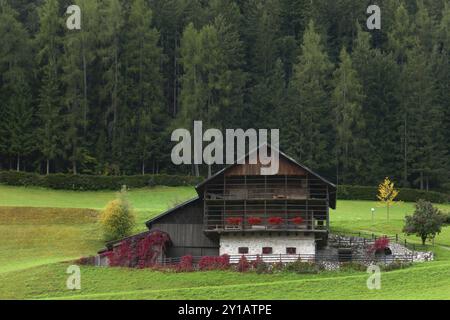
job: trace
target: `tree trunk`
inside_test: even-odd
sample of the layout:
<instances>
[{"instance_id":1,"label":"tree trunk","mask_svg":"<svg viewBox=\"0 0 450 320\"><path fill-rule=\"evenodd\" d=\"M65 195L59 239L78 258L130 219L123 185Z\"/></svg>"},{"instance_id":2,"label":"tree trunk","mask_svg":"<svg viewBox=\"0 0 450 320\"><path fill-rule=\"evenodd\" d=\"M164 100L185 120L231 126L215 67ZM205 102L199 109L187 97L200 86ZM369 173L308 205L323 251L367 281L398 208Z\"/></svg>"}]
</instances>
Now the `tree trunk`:
<instances>
[{"instance_id":1,"label":"tree trunk","mask_svg":"<svg viewBox=\"0 0 450 320\"><path fill-rule=\"evenodd\" d=\"M404 186L407 186L408 169L407 166L407 121L406 114L405 112L404 123L404 174L403 172L404 178L403 176L404 182Z\"/></svg>"},{"instance_id":2,"label":"tree trunk","mask_svg":"<svg viewBox=\"0 0 450 320\"><path fill-rule=\"evenodd\" d=\"M88 109L87 111L88 106L87 99L87 66L85 49L84 42L83 44L83 76L84 84L83 82L84 88L83 92L84 98L83 118L83 122L84 134L86 134L87 124L87 115Z\"/></svg>"},{"instance_id":3,"label":"tree trunk","mask_svg":"<svg viewBox=\"0 0 450 320\"><path fill-rule=\"evenodd\" d=\"M426 245L425 244L427 237L426 235L422 235L421 237L422 243L422 245Z\"/></svg>"},{"instance_id":4,"label":"tree trunk","mask_svg":"<svg viewBox=\"0 0 450 320\"><path fill-rule=\"evenodd\" d=\"M73 174L76 175L77 175L77 164L75 160L73 161L72 162L72 166Z\"/></svg>"},{"instance_id":5,"label":"tree trunk","mask_svg":"<svg viewBox=\"0 0 450 320\"><path fill-rule=\"evenodd\" d=\"M20 170L20 156L18 153L17 158L17 162L16 171L19 172Z\"/></svg>"},{"instance_id":6,"label":"tree trunk","mask_svg":"<svg viewBox=\"0 0 450 320\"><path fill-rule=\"evenodd\" d=\"M142 175L145 175L145 160L142 160Z\"/></svg>"},{"instance_id":7,"label":"tree trunk","mask_svg":"<svg viewBox=\"0 0 450 320\"><path fill-rule=\"evenodd\" d=\"M177 113L177 102L178 96L177 98L178 92L177 88L178 82L178 71L177 69L178 65L177 58L177 46L178 48L177 39L177 31L175 31L174 56L173 64L174 69L173 80L173 108L172 113L173 117L175 117Z\"/></svg>"},{"instance_id":8,"label":"tree trunk","mask_svg":"<svg viewBox=\"0 0 450 320\"><path fill-rule=\"evenodd\" d=\"M423 190L424 188L424 182L423 171L421 171L420 174L420 190Z\"/></svg>"},{"instance_id":9,"label":"tree trunk","mask_svg":"<svg viewBox=\"0 0 450 320\"><path fill-rule=\"evenodd\" d=\"M49 165L50 161L48 158L46 161L46 175L49 175L50 171L49 173L50 168L49 170L50 163Z\"/></svg>"},{"instance_id":10,"label":"tree trunk","mask_svg":"<svg viewBox=\"0 0 450 320\"><path fill-rule=\"evenodd\" d=\"M198 164L194 164L195 176L199 177L200 176L199 171L199 165Z\"/></svg>"}]
</instances>

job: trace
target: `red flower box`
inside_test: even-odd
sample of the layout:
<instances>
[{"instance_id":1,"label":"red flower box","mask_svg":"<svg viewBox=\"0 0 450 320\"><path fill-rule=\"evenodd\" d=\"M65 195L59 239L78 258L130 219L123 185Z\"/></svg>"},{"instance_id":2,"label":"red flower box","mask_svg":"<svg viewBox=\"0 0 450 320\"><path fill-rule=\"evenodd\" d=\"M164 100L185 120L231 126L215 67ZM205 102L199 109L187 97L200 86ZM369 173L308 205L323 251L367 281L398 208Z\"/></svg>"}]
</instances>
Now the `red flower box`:
<instances>
[{"instance_id":1,"label":"red flower box","mask_svg":"<svg viewBox=\"0 0 450 320\"><path fill-rule=\"evenodd\" d=\"M231 225L238 225L242 224L243 219L239 217L230 217L225 219L226 223L226 224Z\"/></svg>"},{"instance_id":2,"label":"red flower box","mask_svg":"<svg viewBox=\"0 0 450 320\"><path fill-rule=\"evenodd\" d=\"M262 219L258 217L251 217L247 219L248 223L248 224L253 225L260 225L262 223Z\"/></svg>"},{"instance_id":3,"label":"red flower box","mask_svg":"<svg viewBox=\"0 0 450 320\"><path fill-rule=\"evenodd\" d=\"M280 217L272 217L268 218L268 220L269 224L274 225L278 225L282 223L283 221L284 220Z\"/></svg>"},{"instance_id":4,"label":"red flower box","mask_svg":"<svg viewBox=\"0 0 450 320\"><path fill-rule=\"evenodd\" d=\"M304 221L304 219L300 217L294 217L296 218L292 218L290 221L294 224L299 225L303 223Z\"/></svg>"}]
</instances>

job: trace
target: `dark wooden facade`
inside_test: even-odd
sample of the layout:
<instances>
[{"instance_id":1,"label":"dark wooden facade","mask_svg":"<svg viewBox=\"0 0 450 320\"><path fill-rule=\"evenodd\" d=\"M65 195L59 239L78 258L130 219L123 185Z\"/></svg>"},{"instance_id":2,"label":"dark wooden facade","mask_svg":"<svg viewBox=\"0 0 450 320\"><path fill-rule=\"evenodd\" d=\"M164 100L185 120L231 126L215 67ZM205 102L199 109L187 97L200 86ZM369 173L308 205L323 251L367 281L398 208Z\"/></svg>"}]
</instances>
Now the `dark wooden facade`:
<instances>
[{"instance_id":1,"label":"dark wooden facade","mask_svg":"<svg viewBox=\"0 0 450 320\"><path fill-rule=\"evenodd\" d=\"M168 233L171 237L172 245L165 254L169 257L178 257L189 254L194 256L219 255L219 244L218 240L207 236L203 231L203 201L199 198L194 198L145 223L150 230L160 230Z\"/></svg>"},{"instance_id":2,"label":"dark wooden facade","mask_svg":"<svg viewBox=\"0 0 450 320\"><path fill-rule=\"evenodd\" d=\"M336 202L336 187L326 180L280 152L279 170L277 175L259 175L261 164L238 164L232 165L222 170L196 187L198 197L184 203L166 212L147 222L147 227L151 230L159 230L169 233L173 244L167 251L167 257L178 257L188 254L195 256L218 255L219 249L220 235L224 233L263 233L280 235L291 233L314 233L317 239L326 239L329 228L329 208L335 208ZM258 226L250 225L248 221L252 217L260 218L262 222ZM274 225L269 223L271 217L278 217L282 219L282 224ZM242 223L232 225L228 223L229 218L238 218ZM304 221L300 224L293 222L300 217Z\"/></svg>"}]
</instances>

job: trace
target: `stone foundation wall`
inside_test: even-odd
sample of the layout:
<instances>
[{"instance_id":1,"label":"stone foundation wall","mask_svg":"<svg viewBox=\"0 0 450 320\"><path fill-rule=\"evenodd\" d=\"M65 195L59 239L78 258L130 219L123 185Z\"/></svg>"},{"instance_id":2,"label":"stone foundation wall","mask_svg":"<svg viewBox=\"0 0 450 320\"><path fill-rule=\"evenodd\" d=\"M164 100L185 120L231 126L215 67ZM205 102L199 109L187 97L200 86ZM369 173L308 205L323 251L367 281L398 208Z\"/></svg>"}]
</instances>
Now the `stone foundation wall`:
<instances>
[{"instance_id":1,"label":"stone foundation wall","mask_svg":"<svg viewBox=\"0 0 450 320\"><path fill-rule=\"evenodd\" d=\"M296 254L302 254L315 255L316 247L314 235L308 236L294 236L284 235L280 236L256 235L222 235L220 239L220 255L224 254L235 255L239 254L238 247L248 247L249 251L248 252L249 255L262 255L262 247L272 247L272 254L286 254L286 248L291 247L296 248Z\"/></svg>"}]
</instances>

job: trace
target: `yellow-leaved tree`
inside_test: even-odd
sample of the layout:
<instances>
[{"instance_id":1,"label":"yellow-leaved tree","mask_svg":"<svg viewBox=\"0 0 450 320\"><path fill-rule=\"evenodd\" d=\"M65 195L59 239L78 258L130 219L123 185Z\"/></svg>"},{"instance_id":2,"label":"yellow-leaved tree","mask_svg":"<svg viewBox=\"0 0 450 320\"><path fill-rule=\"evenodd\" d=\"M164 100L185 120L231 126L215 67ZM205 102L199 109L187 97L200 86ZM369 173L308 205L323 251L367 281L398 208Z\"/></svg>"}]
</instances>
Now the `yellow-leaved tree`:
<instances>
[{"instance_id":1,"label":"yellow-leaved tree","mask_svg":"<svg viewBox=\"0 0 450 320\"><path fill-rule=\"evenodd\" d=\"M397 203L399 202L395 201L396 198L399 192L399 191L395 189L394 184L387 176L379 186L378 189L378 193L377 197L381 206L386 206L387 210L387 219L389 222L389 210L392 205Z\"/></svg>"},{"instance_id":2,"label":"yellow-leaved tree","mask_svg":"<svg viewBox=\"0 0 450 320\"><path fill-rule=\"evenodd\" d=\"M100 222L102 226L105 241L111 241L120 239L129 236L131 233L135 224L135 216L134 211L128 201L126 185L122 189L115 200L110 201L100 215Z\"/></svg>"}]
</instances>

